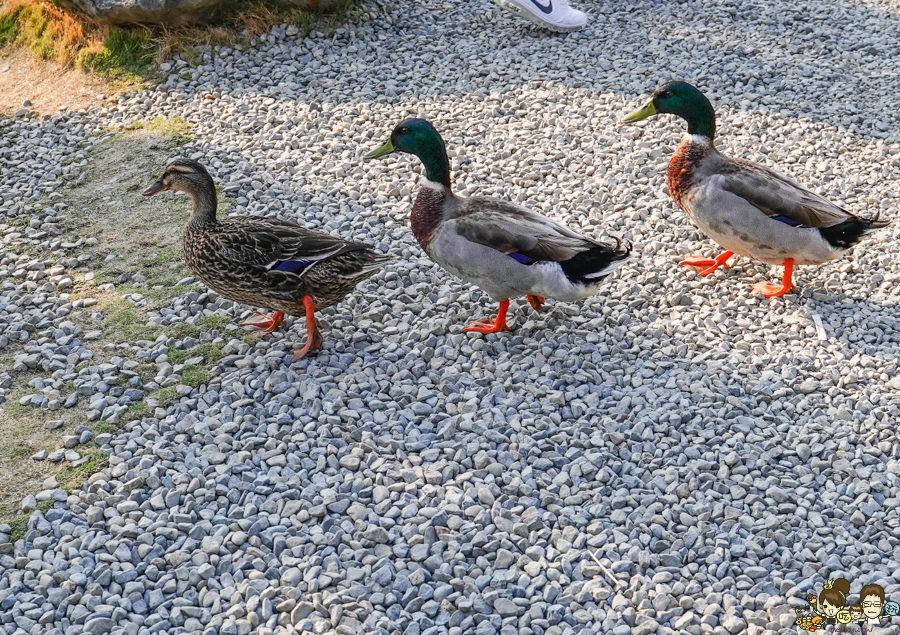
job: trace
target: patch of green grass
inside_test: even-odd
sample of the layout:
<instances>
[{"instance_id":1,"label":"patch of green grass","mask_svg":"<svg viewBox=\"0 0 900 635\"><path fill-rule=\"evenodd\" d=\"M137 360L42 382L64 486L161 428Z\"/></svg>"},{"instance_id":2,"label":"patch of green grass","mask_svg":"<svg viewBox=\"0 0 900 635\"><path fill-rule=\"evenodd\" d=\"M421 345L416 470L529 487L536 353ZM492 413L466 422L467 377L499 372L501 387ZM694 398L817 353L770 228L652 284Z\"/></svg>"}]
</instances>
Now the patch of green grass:
<instances>
[{"instance_id":1,"label":"patch of green grass","mask_svg":"<svg viewBox=\"0 0 900 635\"><path fill-rule=\"evenodd\" d=\"M218 315L205 315L200 317L196 320L195 324L204 331L220 330L225 328L231 321L230 317Z\"/></svg>"},{"instance_id":2,"label":"patch of green grass","mask_svg":"<svg viewBox=\"0 0 900 635\"><path fill-rule=\"evenodd\" d=\"M210 332L216 330L224 330L225 326L230 323L231 319L227 316L213 315L206 315L198 318L194 324L183 322L173 325L167 329L167 333L171 336L180 339L191 337L197 338L202 332Z\"/></svg>"},{"instance_id":3,"label":"patch of green grass","mask_svg":"<svg viewBox=\"0 0 900 635\"><path fill-rule=\"evenodd\" d=\"M172 118L159 117L148 123L147 129L158 133L164 137L167 141L176 145L182 145L192 139L190 124L180 117L177 116ZM177 248L171 250L175 259L181 260L181 250ZM162 253L169 250L164 250Z\"/></svg>"},{"instance_id":4,"label":"patch of green grass","mask_svg":"<svg viewBox=\"0 0 900 635\"><path fill-rule=\"evenodd\" d=\"M94 433L98 435L100 434L111 433L116 432L117 428L111 424L105 421L100 421L93 426Z\"/></svg>"},{"instance_id":5,"label":"patch of green grass","mask_svg":"<svg viewBox=\"0 0 900 635\"><path fill-rule=\"evenodd\" d=\"M205 362L210 363L214 363L223 357L222 349L225 347L221 344L204 343L196 346L190 349L176 349L172 347L168 348L167 353L170 362L174 364L179 364L192 357L202 356Z\"/></svg>"},{"instance_id":6,"label":"patch of green grass","mask_svg":"<svg viewBox=\"0 0 900 635\"><path fill-rule=\"evenodd\" d=\"M0 518L5 518L7 523L11 528L10 540L14 543L23 538L26 532L29 515L22 513L17 513L14 515L8 515L2 511L0 511Z\"/></svg>"},{"instance_id":7,"label":"patch of green grass","mask_svg":"<svg viewBox=\"0 0 900 635\"><path fill-rule=\"evenodd\" d=\"M181 383L192 387L196 387L208 383L212 377L212 372L204 367L191 365L185 367L183 370Z\"/></svg>"},{"instance_id":8,"label":"patch of green grass","mask_svg":"<svg viewBox=\"0 0 900 635\"><path fill-rule=\"evenodd\" d=\"M192 139L190 124L179 116L170 118L158 117L149 121L137 121L124 128L128 130L147 130L157 133L172 145L182 145ZM164 257L156 262L159 263L168 262L176 259L180 260L181 252L178 248L168 248L159 254ZM155 258L144 261L149 264L154 264ZM171 256L166 253L171 251Z\"/></svg>"},{"instance_id":9,"label":"patch of green grass","mask_svg":"<svg viewBox=\"0 0 900 635\"><path fill-rule=\"evenodd\" d=\"M111 303L104 309L111 314L104 322L104 334L108 337L118 341L154 340L162 331L161 327L147 325L147 319L144 313L123 300Z\"/></svg>"},{"instance_id":10,"label":"patch of green grass","mask_svg":"<svg viewBox=\"0 0 900 635\"><path fill-rule=\"evenodd\" d=\"M35 393L34 389L26 385L24 386L21 385L6 395L6 401L2 406L9 416L15 419L26 417L36 412L36 409L32 406L21 405L19 401L24 395Z\"/></svg>"},{"instance_id":11,"label":"patch of green grass","mask_svg":"<svg viewBox=\"0 0 900 635\"><path fill-rule=\"evenodd\" d=\"M16 20L17 14L13 12L11 12L4 15L0 16L0 46L7 46L15 41L18 34L18 29Z\"/></svg>"},{"instance_id":12,"label":"patch of green grass","mask_svg":"<svg viewBox=\"0 0 900 635\"><path fill-rule=\"evenodd\" d=\"M156 368L155 364L151 363L141 363L135 370L139 375L143 382L149 382L155 377L156 373Z\"/></svg>"},{"instance_id":13,"label":"patch of green grass","mask_svg":"<svg viewBox=\"0 0 900 635\"><path fill-rule=\"evenodd\" d=\"M175 286L172 284L163 286L161 289L142 289L137 292L141 293L149 300L152 307L157 309L169 305L172 299L182 296L191 291L200 291L198 287Z\"/></svg>"},{"instance_id":14,"label":"patch of green grass","mask_svg":"<svg viewBox=\"0 0 900 635\"><path fill-rule=\"evenodd\" d=\"M108 126L92 133L91 133L90 137L98 137L103 136L107 134L113 133L114 134L118 133L118 129L112 126Z\"/></svg>"},{"instance_id":15,"label":"patch of green grass","mask_svg":"<svg viewBox=\"0 0 900 635\"><path fill-rule=\"evenodd\" d=\"M92 448L85 451L82 456L87 456L89 460L76 468L69 465L63 468L56 474L56 478L61 488L70 493L81 488L85 480L93 474L103 469L108 466L108 456L96 448Z\"/></svg>"},{"instance_id":16,"label":"patch of green grass","mask_svg":"<svg viewBox=\"0 0 900 635\"><path fill-rule=\"evenodd\" d=\"M12 419L18 419L27 416L33 409L32 407L24 406L15 401L8 399L3 407Z\"/></svg>"},{"instance_id":17,"label":"patch of green grass","mask_svg":"<svg viewBox=\"0 0 900 635\"><path fill-rule=\"evenodd\" d=\"M10 449L10 458L14 460L25 460L29 458L34 452L30 446L19 445L14 447Z\"/></svg>"},{"instance_id":18,"label":"patch of green grass","mask_svg":"<svg viewBox=\"0 0 900 635\"><path fill-rule=\"evenodd\" d=\"M150 407L143 400L132 404L125 410L121 417L123 421L129 421L139 419L150 416L152 412Z\"/></svg>"},{"instance_id":19,"label":"patch of green grass","mask_svg":"<svg viewBox=\"0 0 900 635\"><path fill-rule=\"evenodd\" d=\"M174 263L181 263L183 258L181 246L176 245L161 248L160 250L149 255L143 259L144 266L151 267ZM154 121L166 121L161 118ZM179 120L181 118L174 118Z\"/></svg>"},{"instance_id":20,"label":"patch of green grass","mask_svg":"<svg viewBox=\"0 0 900 635\"><path fill-rule=\"evenodd\" d=\"M38 502L36 506L36 510L40 511L43 513L47 511L53 507L54 502L52 499L49 499Z\"/></svg>"},{"instance_id":21,"label":"patch of green grass","mask_svg":"<svg viewBox=\"0 0 900 635\"><path fill-rule=\"evenodd\" d=\"M157 73L155 63L158 49L151 39L151 31L144 29L112 29L100 45L96 45L82 51L76 59L76 65L111 80L138 83L154 79Z\"/></svg>"},{"instance_id":22,"label":"patch of green grass","mask_svg":"<svg viewBox=\"0 0 900 635\"><path fill-rule=\"evenodd\" d=\"M166 407L172 403L177 397L177 391L173 388L165 388L157 391L150 396L159 402L160 407Z\"/></svg>"}]
</instances>

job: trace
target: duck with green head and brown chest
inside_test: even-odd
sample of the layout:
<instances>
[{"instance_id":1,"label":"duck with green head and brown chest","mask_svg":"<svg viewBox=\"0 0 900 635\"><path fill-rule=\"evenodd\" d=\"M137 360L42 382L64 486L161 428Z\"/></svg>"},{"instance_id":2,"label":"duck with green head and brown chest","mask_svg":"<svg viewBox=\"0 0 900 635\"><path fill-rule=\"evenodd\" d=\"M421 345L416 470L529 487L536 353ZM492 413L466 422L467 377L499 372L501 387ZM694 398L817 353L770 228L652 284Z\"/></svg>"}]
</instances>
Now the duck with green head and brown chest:
<instances>
[{"instance_id":1,"label":"duck with green head and brown chest","mask_svg":"<svg viewBox=\"0 0 900 635\"><path fill-rule=\"evenodd\" d=\"M465 198L456 196L451 189L450 166L443 140L433 126L423 119L409 119L396 126L387 142L368 154L366 158L375 158L399 151L416 155L424 163L426 180L418 194L411 213L411 227L418 242L432 260L451 273L479 287L500 304L496 320L472 322L464 331L491 333L507 330L506 315L511 298L525 296L535 310L540 310L545 297L565 301L578 301L595 294L606 277L629 257L629 251L584 237L564 225L525 208L494 198Z\"/></svg>"},{"instance_id":2,"label":"duck with green head and brown chest","mask_svg":"<svg viewBox=\"0 0 900 635\"><path fill-rule=\"evenodd\" d=\"M221 219L216 218L217 199L213 180L205 168L195 160L177 158L167 166L163 175L143 192L144 196L153 196L168 189L186 192L193 200L193 211L183 235L184 258L191 271L209 287L230 300L275 311L271 318L259 313L257 318L241 325L270 332L280 325L286 315L305 315L308 333L306 346L295 351L292 362L301 359L311 350L319 348L322 342L314 311L334 305L352 291L358 283L375 274L392 260L391 256L377 252L369 245L348 241L277 218L244 216L234 216Z\"/></svg>"},{"instance_id":3,"label":"duck with green head and brown chest","mask_svg":"<svg viewBox=\"0 0 900 635\"><path fill-rule=\"evenodd\" d=\"M863 219L852 214L777 172L753 162L725 156L714 147L715 113L710 101L695 87L685 82L670 82L657 89L645 106L626 117L622 123L633 123L661 113L673 114L687 120L687 130L668 166L668 186L672 198L702 232L727 250L714 259L690 258L681 263L699 269L699 275L704 276L727 264L728 259L735 254L786 268L781 285L767 282L758 283L752 288L767 297L782 296L793 288L792 272L795 265L819 265L842 256L865 235L887 225L889 221Z\"/></svg>"}]
</instances>

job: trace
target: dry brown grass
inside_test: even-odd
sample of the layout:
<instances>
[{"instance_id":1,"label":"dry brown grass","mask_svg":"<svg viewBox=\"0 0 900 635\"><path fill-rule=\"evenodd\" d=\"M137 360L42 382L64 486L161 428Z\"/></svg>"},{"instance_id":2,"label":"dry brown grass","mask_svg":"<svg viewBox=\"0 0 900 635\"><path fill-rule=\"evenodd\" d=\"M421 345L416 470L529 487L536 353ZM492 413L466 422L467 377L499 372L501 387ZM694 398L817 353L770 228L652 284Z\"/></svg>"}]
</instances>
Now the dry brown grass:
<instances>
[{"instance_id":1,"label":"dry brown grass","mask_svg":"<svg viewBox=\"0 0 900 635\"><path fill-rule=\"evenodd\" d=\"M85 16L69 13L43 0L4 0L0 5L0 45L11 44L21 44L26 46L42 59L48 59L63 63L71 62L80 50L94 41L103 39L105 29Z\"/></svg>"},{"instance_id":2,"label":"dry brown grass","mask_svg":"<svg viewBox=\"0 0 900 635\"><path fill-rule=\"evenodd\" d=\"M210 25L189 25L177 27L160 27L153 39L158 48L158 60L166 59L177 53L188 59L192 57L193 47L206 46L231 45L267 32L275 25L292 24L299 26L304 36L316 27L327 31L347 21L354 0L347 0L330 13L320 14L270 3L264 0L222 9Z\"/></svg>"},{"instance_id":3,"label":"dry brown grass","mask_svg":"<svg viewBox=\"0 0 900 635\"><path fill-rule=\"evenodd\" d=\"M279 24L294 24L300 26L304 35L314 28L330 30L348 20L354 0L348 0L326 15L278 5L267 0L247 2L224 8L214 15L210 24L151 28L146 26L112 27L100 23L85 15L66 11L45 0L0 0L0 47L17 46L26 48L42 59L50 60L88 70L113 79L130 79L138 82L155 79L155 64L177 53L188 59L195 57L193 49L197 47L234 44L259 35Z\"/></svg>"}]
</instances>

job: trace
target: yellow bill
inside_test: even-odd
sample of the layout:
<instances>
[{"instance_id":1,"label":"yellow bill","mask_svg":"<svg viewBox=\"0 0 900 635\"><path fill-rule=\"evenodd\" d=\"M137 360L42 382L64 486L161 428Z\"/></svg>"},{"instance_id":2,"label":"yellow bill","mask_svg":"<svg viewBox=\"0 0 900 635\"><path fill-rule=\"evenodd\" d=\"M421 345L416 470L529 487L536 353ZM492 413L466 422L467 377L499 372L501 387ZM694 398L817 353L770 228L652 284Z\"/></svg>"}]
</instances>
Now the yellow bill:
<instances>
[{"instance_id":1,"label":"yellow bill","mask_svg":"<svg viewBox=\"0 0 900 635\"><path fill-rule=\"evenodd\" d=\"M641 108L630 114L621 120L621 123L633 123L647 118L657 114L656 108L652 100L650 100Z\"/></svg>"},{"instance_id":2,"label":"yellow bill","mask_svg":"<svg viewBox=\"0 0 900 635\"><path fill-rule=\"evenodd\" d=\"M365 159L371 159L380 157L391 153L395 151L395 149L390 138L386 143L373 150L364 156Z\"/></svg>"}]
</instances>

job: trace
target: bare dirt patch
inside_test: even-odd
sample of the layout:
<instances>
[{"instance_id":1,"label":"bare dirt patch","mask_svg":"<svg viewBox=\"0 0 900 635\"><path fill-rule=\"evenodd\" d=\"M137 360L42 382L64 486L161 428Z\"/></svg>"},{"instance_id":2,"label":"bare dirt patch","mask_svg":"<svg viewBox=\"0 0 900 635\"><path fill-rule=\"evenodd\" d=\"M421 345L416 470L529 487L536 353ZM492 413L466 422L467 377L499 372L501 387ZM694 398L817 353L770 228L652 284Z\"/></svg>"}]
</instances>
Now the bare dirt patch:
<instances>
[{"instance_id":1,"label":"bare dirt patch","mask_svg":"<svg viewBox=\"0 0 900 635\"><path fill-rule=\"evenodd\" d=\"M73 234L98 239L94 248L103 259L99 274L103 280L117 284L128 282L148 283L148 287L171 285L189 274L181 255L181 235L190 213L190 204L181 197L142 197L142 191L162 174L167 158L173 153L173 147L185 138L185 131L180 122L147 122L138 130L126 131L103 142L95 148L82 183L68 191L65 199L72 210L66 223L67 227Z\"/></svg>"},{"instance_id":2,"label":"bare dirt patch","mask_svg":"<svg viewBox=\"0 0 900 635\"><path fill-rule=\"evenodd\" d=\"M58 112L61 107L76 110L84 109L99 103L98 96L107 94L108 88L107 81L78 69L63 66L54 62L38 60L26 50L14 50L6 57L0 57L0 114L11 115L22 108L25 100L30 100L33 105L29 107L43 114Z\"/></svg>"},{"instance_id":3,"label":"bare dirt patch","mask_svg":"<svg viewBox=\"0 0 900 635\"><path fill-rule=\"evenodd\" d=\"M188 133L185 123L176 120L144 122L135 129L115 134L92 149L83 179L76 185L60 190L69 209L63 223L65 240L81 245L73 252L93 256L86 266L74 271L75 283L69 301L95 299L88 308L71 312L66 318L80 327L81 338L90 331L101 333L85 343L94 353L94 358L75 367L98 364L116 355L128 358L129 353L118 348L117 343L156 339L157 335L199 336L201 330L224 327L221 323L181 324L165 327L148 325L151 311L198 287L175 284L190 274L183 262L180 237L190 213L190 203L182 197L164 196L145 198L140 193L163 172L167 158L173 155ZM82 480L105 465L105 458L94 444L75 448L83 456L93 456L87 464L73 469L70 464L31 460L31 456L41 450L51 451L62 446L62 435L74 433L83 424L98 434L115 430L108 422L87 422L85 399L73 408L53 410L20 405L19 398L36 392L28 382L47 373L40 370L12 373L13 384L0 415L0 522L10 522L20 532L28 516L18 511L22 497L39 491L45 478L55 475L61 487L78 488ZM144 400L131 406L123 421L145 416L174 397L175 389L167 388L148 394ZM26 344L15 344L0 352L0 368L12 368L15 356L23 352ZM209 372L198 367L184 376L183 383L198 384L208 380ZM145 381L152 379L156 367L138 369ZM140 293L148 302L137 307L128 295ZM219 351L206 344L205 357L214 362ZM63 426L48 431L46 421L62 419Z\"/></svg>"}]
</instances>

